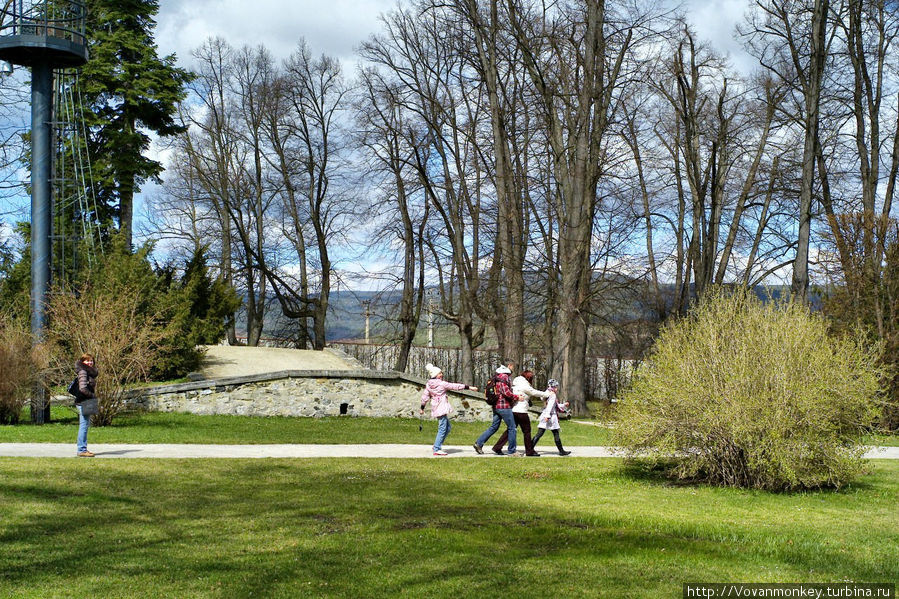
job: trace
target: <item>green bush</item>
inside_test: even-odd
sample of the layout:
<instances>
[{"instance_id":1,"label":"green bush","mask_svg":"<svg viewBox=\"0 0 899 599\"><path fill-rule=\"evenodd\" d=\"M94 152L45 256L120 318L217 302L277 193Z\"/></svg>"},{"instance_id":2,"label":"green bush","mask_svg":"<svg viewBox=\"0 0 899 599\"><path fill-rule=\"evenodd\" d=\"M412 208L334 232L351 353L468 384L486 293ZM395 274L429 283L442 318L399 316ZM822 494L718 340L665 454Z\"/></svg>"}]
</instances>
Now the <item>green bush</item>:
<instances>
[{"instance_id":1,"label":"green bush","mask_svg":"<svg viewBox=\"0 0 899 599\"><path fill-rule=\"evenodd\" d=\"M616 441L632 459L650 465L665 465L675 478L723 485L775 490L842 486L865 469L860 439L880 413L878 351L851 336L831 337L824 319L802 305L786 302L763 303L752 294L712 291L687 317L665 327L620 404Z\"/></svg>"}]
</instances>

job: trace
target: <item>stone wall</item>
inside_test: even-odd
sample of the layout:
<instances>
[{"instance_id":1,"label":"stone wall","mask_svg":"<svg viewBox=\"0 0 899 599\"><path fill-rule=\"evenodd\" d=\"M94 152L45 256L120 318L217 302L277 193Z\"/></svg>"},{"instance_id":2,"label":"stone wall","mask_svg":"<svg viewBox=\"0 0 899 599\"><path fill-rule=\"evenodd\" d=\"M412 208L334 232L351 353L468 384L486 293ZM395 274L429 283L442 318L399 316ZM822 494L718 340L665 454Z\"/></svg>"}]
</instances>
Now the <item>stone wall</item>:
<instances>
[{"instance_id":1,"label":"stone wall","mask_svg":"<svg viewBox=\"0 0 899 599\"><path fill-rule=\"evenodd\" d=\"M198 414L231 414L238 415L320 417L340 415L378 417L417 417L424 380L393 372L351 371L288 371L266 375L202 381L145 389L133 393L128 402L134 407L150 411L183 412ZM489 421L492 417L492 410L485 402L482 394L463 391L450 393L450 400L456 410L453 419L461 421Z\"/></svg>"}]
</instances>

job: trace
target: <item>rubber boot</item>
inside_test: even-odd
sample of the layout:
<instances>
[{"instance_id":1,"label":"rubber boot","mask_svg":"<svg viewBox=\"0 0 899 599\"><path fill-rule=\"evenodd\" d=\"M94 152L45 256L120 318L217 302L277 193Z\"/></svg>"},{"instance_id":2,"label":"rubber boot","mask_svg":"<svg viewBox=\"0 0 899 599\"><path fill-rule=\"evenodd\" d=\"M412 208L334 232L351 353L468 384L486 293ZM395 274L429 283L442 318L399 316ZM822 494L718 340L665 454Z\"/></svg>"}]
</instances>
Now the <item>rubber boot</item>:
<instances>
[{"instance_id":1,"label":"rubber boot","mask_svg":"<svg viewBox=\"0 0 899 599\"><path fill-rule=\"evenodd\" d=\"M559 436L556 436L555 440L559 455L564 456L568 455L572 452L564 450L562 443Z\"/></svg>"}]
</instances>

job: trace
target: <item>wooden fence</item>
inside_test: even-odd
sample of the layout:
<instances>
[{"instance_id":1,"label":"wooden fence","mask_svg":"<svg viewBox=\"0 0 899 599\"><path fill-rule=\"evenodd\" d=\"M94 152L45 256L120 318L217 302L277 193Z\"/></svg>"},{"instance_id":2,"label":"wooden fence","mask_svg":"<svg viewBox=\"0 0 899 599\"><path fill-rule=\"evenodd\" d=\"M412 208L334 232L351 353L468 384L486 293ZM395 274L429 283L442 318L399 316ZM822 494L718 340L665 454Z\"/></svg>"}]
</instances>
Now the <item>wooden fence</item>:
<instances>
[{"instance_id":1,"label":"wooden fence","mask_svg":"<svg viewBox=\"0 0 899 599\"><path fill-rule=\"evenodd\" d=\"M430 363L442 368L446 380L470 383L482 388L504 358L497 353L486 349L473 351L474 381L463 381L461 371L460 348L413 346L410 352L406 373L426 377L425 364ZM623 385L629 380L634 364L632 360L607 357L588 357L585 373L588 397L601 400L613 400ZM327 344L359 360L365 367L377 370L393 370L399 350L398 346L369 344L362 342L335 342ZM547 379L545 363L540 355L525 353L524 366L535 372L535 387L544 389Z\"/></svg>"}]
</instances>

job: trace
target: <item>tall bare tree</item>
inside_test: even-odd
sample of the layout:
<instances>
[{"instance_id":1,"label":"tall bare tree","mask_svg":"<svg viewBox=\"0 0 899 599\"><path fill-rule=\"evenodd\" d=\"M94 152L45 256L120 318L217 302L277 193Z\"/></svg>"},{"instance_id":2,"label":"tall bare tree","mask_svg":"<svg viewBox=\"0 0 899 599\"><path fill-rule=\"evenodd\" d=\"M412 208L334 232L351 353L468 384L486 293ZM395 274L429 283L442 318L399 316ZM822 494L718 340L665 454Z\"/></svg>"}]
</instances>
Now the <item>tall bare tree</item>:
<instances>
[{"instance_id":1,"label":"tall bare tree","mask_svg":"<svg viewBox=\"0 0 899 599\"><path fill-rule=\"evenodd\" d=\"M820 143L819 120L826 61L834 27L830 26L830 0L796 0L782 1L756 0L743 32L751 49L765 68L783 81L793 86L801 99L801 109L797 116L803 131L803 150L801 166L796 247L791 286L793 296L802 301L806 301L809 282L809 252L812 223L816 165Z\"/></svg>"},{"instance_id":2,"label":"tall bare tree","mask_svg":"<svg viewBox=\"0 0 899 599\"><path fill-rule=\"evenodd\" d=\"M637 25L632 15L611 11L604 0L587 0L572 7L544 6L542 10L532 9L515 0L507 0L513 34L535 88L554 162L554 178L558 187L557 200L561 308L558 321L562 383L577 415L587 412L584 377L593 276L591 251L593 247L594 221L598 206L597 188L599 180L607 166L603 158L604 145L625 79L625 63L633 44Z\"/></svg>"}]
</instances>

